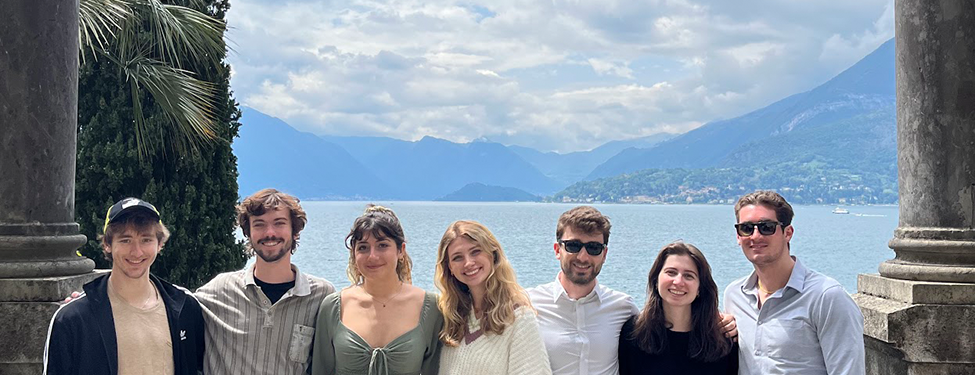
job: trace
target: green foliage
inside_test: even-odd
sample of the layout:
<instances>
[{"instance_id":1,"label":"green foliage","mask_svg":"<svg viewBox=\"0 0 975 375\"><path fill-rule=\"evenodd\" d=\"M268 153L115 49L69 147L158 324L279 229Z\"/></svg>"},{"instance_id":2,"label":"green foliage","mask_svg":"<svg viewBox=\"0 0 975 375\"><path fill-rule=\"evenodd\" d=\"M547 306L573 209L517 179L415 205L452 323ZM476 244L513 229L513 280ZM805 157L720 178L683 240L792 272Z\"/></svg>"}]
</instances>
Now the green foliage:
<instances>
[{"instance_id":1,"label":"green foliage","mask_svg":"<svg viewBox=\"0 0 975 375\"><path fill-rule=\"evenodd\" d=\"M779 190L792 204L897 204L897 174L870 172L853 172L849 169L827 168L814 159L808 162L790 162L761 167L688 169L649 169L614 177L577 183L554 195L553 200L558 201L591 202L660 203L733 203L741 196L749 192L761 189Z\"/></svg>"},{"instance_id":2,"label":"green foliage","mask_svg":"<svg viewBox=\"0 0 975 375\"><path fill-rule=\"evenodd\" d=\"M134 99L148 92L163 111L156 113L168 116L170 120L163 124L179 129L166 138L155 137L146 121L147 113L143 112L142 100L132 100L132 105L136 139L140 157L145 158L159 147L171 147L178 155L189 154L197 157L201 149L215 140L216 114L213 110L218 92L212 83L194 75L194 69L184 69L191 65L212 65L218 69L226 47L223 39L224 23L220 14L215 18L205 12L207 6L198 0L184 0L190 4L168 4L161 0L79 0L79 37L82 61L103 59L112 62L124 76ZM212 7L213 12L225 12L217 7Z\"/></svg>"},{"instance_id":3,"label":"green foliage","mask_svg":"<svg viewBox=\"0 0 975 375\"><path fill-rule=\"evenodd\" d=\"M101 233L106 211L113 202L129 196L139 197L154 204L160 211L163 223L171 230L172 236L152 267L153 273L174 283L193 288L201 285L220 272L242 268L247 259L241 242L234 238L235 222L234 204L237 200L236 159L231 150L231 142L238 132L240 113L229 89L229 67L225 64L198 64L184 65L184 69L196 72L198 78L213 85L219 97L212 110L217 120L214 129L217 140L194 154L179 154L173 145L156 148L140 160L132 91L118 67L105 59L89 59L82 65L79 76L78 151L76 185L76 217L89 241L81 250L83 254L95 260L99 268L111 267L104 258L96 236ZM140 102L145 122L144 135L158 141L184 136L179 128L172 126L172 119L153 98L140 92L136 97ZM205 10L221 20L230 4L220 0L211 2ZM225 52L213 57L219 62L225 58Z\"/></svg>"},{"instance_id":4,"label":"green foliage","mask_svg":"<svg viewBox=\"0 0 975 375\"><path fill-rule=\"evenodd\" d=\"M896 175L896 116L894 104L891 103L874 111L814 127L804 128L743 145L727 156L720 166L737 167L761 164L770 165L784 163L789 163L824 169L845 169L862 173L872 173Z\"/></svg>"}]
</instances>

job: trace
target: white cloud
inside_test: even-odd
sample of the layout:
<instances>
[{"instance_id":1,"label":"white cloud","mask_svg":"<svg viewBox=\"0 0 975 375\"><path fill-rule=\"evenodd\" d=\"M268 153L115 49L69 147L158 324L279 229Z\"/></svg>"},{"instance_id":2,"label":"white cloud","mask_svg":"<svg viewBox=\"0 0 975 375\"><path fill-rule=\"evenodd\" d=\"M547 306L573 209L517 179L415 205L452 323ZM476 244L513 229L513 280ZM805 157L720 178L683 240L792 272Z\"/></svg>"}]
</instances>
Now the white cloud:
<instances>
[{"instance_id":1,"label":"white cloud","mask_svg":"<svg viewBox=\"0 0 975 375\"><path fill-rule=\"evenodd\" d=\"M498 78L500 78L500 75L493 71L484 69L477 69L476 72L483 75Z\"/></svg>"},{"instance_id":2,"label":"white cloud","mask_svg":"<svg viewBox=\"0 0 975 375\"><path fill-rule=\"evenodd\" d=\"M625 62L613 61L607 61L602 59L590 58L587 61L596 73L601 76L604 75L614 75L620 77L633 79L633 71L629 68Z\"/></svg>"},{"instance_id":3,"label":"white cloud","mask_svg":"<svg viewBox=\"0 0 975 375\"><path fill-rule=\"evenodd\" d=\"M784 50L783 46L776 43L766 42L759 42L755 43L750 43L730 48L725 51L737 62L739 67L746 68L750 68L758 66L768 60L773 58Z\"/></svg>"},{"instance_id":4,"label":"white cloud","mask_svg":"<svg viewBox=\"0 0 975 375\"><path fill-rule=\"evenodd\" d=\"M792 2L740 2L676 0L536 1L509 0L481 1L282 1L238 0L228 15L232 45L233 89L239 102L285 120L302 130L323 134L387 136L414 140L429 135L461 142L481 138L557 151L589 149L607 141L691 129L712 120L740 115L783 97L816 86L857 61L893 35L892 0Z\"/></svg>"},{"instance_id":5,"label":"white cloud","mask_svg":"<svg viewBox=\"0 0 975 375\"><path fill-rule=\"evenodd\" d=\"M860 33L845 35L840 33L836 33L832 35L824 42L822 52L820 56L820 61L827 61L832 62L837 60L844 61L866 55L878 46L893 36L894 30L893 18L894 16L893 3L888 3L884 9L883 13L874 21L873 28L864 30Z\"/></svg>"}]
</instances>

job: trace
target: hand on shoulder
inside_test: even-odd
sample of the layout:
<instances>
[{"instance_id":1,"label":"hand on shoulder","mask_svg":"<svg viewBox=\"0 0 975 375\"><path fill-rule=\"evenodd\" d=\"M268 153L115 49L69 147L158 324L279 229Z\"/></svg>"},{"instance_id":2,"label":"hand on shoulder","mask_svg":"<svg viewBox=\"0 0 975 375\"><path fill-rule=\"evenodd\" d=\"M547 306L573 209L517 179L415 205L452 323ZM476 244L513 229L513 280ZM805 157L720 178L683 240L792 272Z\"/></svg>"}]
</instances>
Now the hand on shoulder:
<instances>
[{"instance_id":1,"label":"hand on shoulder","mask_svg":"<svg viewBox=\"0 0 975 375\"><path fill-rule=\"evenodd\" d=\"M74 291L60 303L63 305L66 304L80 297L83 294L77 291Z\"/></svg>"}]
</instances>

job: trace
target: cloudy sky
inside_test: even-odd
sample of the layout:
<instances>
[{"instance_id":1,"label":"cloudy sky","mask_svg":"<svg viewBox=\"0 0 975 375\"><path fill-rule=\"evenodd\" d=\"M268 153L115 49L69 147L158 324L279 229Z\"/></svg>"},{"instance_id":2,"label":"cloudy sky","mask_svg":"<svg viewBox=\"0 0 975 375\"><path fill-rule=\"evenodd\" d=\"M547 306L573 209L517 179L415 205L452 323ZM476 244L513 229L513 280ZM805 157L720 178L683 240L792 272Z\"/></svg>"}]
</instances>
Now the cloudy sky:
<instances>
[{"instance_id":1,"label":"cloudy sky","mask_svg":"<svg viewBox=\"0 0 975 375\"><path fill-rule=\"evenodd\" d=\"M717 119L736 117L769 104L788 95L809 90L847 68L893 36L893 0L742 1L650 0L335 1L327 0L300 1L234 0L228 16L234 96L243 104L284 120L299 129L317 134L383 136L414 141L427 135L464 143L478 138L560 152L587 150L611 140L634 138L663 132L682 133Z\"/></svg>"}]
</instances>

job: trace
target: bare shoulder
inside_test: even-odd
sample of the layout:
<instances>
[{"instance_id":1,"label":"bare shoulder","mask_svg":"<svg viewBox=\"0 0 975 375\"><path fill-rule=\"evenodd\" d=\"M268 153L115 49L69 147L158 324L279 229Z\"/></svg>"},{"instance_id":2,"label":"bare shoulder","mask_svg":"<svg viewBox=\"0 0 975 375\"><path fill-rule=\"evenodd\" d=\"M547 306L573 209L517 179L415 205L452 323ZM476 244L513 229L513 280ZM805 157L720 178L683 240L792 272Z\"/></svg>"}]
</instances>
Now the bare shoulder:
<instances>
[{"instance_id":1,"label":"bare shoulder","mask_svg":"<svg viewBox=\"0 0 975 375\"><path fill-rule=\"evenodd\" d=\"M423 289L414 285L408 284L404 285L404 289L403 294L407 296L411 299L419 299L422 301L426 294L426 291Z\"/></svg>"},{"instance_id":2,"label":"bare shoulder","mask_svg":"<svg viewBox=\"0 0 975 375\"><path fill-rule=\"evenodd\" d=\"M397 298L401 304L407 308L407 311L415 311L420 312L423 308L426 302L426 291L414 285L404 285L404 289ZM435 300L434 305L435 307Z\"/></svg>"},{"instance_id":3,"label":"bare shoulder","mask_svg":"<svg viewBox=\"0 0 975 375\"><path fill-rule=\"evenodd\" d=\"M352 303L360 303L367 297L361 287L355 286L350 286L343 289L337 293L339 297L339 301L344 305Z\"/></svg>"}]
</instances>

